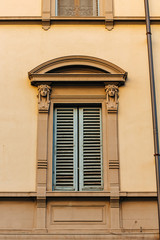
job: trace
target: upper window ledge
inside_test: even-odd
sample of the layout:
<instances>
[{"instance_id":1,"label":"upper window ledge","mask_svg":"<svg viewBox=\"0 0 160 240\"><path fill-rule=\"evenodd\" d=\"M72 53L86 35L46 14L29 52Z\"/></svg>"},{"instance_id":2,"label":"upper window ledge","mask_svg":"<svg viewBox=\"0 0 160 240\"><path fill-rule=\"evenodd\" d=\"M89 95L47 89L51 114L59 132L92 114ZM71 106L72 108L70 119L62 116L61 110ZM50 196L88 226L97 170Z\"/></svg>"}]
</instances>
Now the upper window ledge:
<instances>
[{"instance_id":1,"label":"upper window ledge","mask_svg":"<svg viewBox=\"0 0 160 240\"><path fill-rule=\"evenodd\" d=\"M80 21L78 20L83 21L104 21L105 19L105 17L103 16L89 17L69 17L65 16L67 17L63 16L65 17L61 16L55 16L50 18L52 19L50 20L63 20L67 21L65 20L70 21L76 21L76 20Z\"/></svg>"}]
</instances>

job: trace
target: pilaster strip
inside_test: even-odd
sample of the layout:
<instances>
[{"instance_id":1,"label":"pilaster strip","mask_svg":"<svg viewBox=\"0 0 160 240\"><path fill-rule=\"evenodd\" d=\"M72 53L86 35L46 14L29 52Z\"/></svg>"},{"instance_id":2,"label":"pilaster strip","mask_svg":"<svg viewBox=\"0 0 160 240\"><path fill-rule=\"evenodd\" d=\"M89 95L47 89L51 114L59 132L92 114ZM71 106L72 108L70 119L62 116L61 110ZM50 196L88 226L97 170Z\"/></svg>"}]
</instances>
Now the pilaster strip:
<instances>
[{"instance_id":1,"label":"pilaster strip","mask_svg":"<svg viewBox=\"0 0 160 240\"><path fill-rule=\"evenodd\" d=\"M38 86L38 96L37 94L38 100L38 113L39 111L38 118L38 131L37 160L37 229L45 229L46 227L46 198L47 178L47 162L48 156L47 158L48 140L48 117L50 105L50 101L51 87L45 84L41 84L43 85Z\"/></svg>"},{"instance_id":2,"label":"pilaster strip","mask_svg":"<svg viewBox=\"0 0 160 240\"><path fill-rule=\"evenodd\" d=\"M109 170L109 177L110 197L110 204L111 224L111 228L114 229L119 229L120 225L120 215L119 196L120 192L119 173L119 169L118 148L118 127L117 129L118 123L118 94L119 90L117 85L113 84L106 83L105 87L106 95L106 103L107 113L108 122L107 120L108 136L108 150Z\"/></svg>"}]
</instances>

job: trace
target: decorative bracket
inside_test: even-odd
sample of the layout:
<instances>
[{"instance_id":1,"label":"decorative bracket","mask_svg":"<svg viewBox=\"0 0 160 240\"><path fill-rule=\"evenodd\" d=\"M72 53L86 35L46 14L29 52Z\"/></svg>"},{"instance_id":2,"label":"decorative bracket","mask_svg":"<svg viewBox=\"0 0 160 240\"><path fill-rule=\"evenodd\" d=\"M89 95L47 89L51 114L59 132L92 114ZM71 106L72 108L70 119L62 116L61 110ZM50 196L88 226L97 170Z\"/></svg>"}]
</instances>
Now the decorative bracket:
<instances>
[{"instance_id":1,"label":"decorative bracket","mask_svg":"<svg viewBox=\"0 0 160 240\"><path fill-rule=\"evenodd\" d=\"M42 28L46 31L50 29L50 24L51 26L50 20L46 19L48 20L44 20L43 18L42 23Z\"/></svg>"},{"instance_id":2,"label":"decorative bracket","mask_svg":"<svg viewBox=\"0 0 160 240\"><path fill-rule=\"evenodd\" d=\"M119 91L118 86L114 85L107 85L106 87L105 85L106 97L106 101L107 109L108 113L116 113L118 110L118 96L119 98L118 93Z\"/></svg>"},{"instance_id":3,"label":"decorative bracket","mask_svg":"<svg viewBox=\"0 0 160 240\"><path fill-rule=\"evenodd\" d=\"M43 0L42 3L42 27L44 30L48 30L50 27L51 21L50 23L50 18L51 12L50 14L51 10L51 0Z\"/></svg>"},{"instance_id":4,"label":"decorative bracket","mask_svg":"<svg viewBox=\"0 0 160 240\"><path fill-rule=\"evenodd\" d=\"M110 31L112 30L114 26L113 21L114 20L113 13L113 0L106 0L106 4L105 19L105 23L106 29Z\"/></svg>"},{"instance_id":5,"label":"decorative bracket","mask_svg":"<svg viewBox=\"0 0 160 240\"><path fill-rule=\"evenodd\" d=\"M39 86L38 87L38 109L40 113L43 112L41 113L47 112L49 111L50 103L50 97L51 91L51 87L47 85L41 85Z\"/></svg>"},{"instance_id":6,"label":"decorative bracket","mask_svg":"<svg viewBox=\"0 0 160 240\"><path fill-rule=\"evenodd\" d=\"M110 31L114 28L113 19L107 19L106 17L105 22L105 28L109 31Z\"/></svg>"}]
</instances>

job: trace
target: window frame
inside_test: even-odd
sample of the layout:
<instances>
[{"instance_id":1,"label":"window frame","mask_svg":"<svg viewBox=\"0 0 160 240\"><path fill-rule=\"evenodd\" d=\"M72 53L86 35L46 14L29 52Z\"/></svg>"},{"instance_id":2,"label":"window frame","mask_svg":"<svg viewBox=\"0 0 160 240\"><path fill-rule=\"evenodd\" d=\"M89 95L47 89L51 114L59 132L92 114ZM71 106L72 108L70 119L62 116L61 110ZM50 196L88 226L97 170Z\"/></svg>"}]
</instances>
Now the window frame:
<instances>
[{"instance_id":1,"label":"window frame","mask_svg":"<svg viewBox=\"0 0 160 240\"><path fill-rule=\"evenodd\" d=\"M56 19L61 19L66 18L71 19L78 18L83 20L84 19L92 18L97 19L95 18L105 17L107 12L108 12L113 15L113 0L98 0L98 16L84 17L73 17L65 16L67 17L58 16L58 6L57 1L59 0L41 0L43 1L42 8L42 17L44 12L45 13L46 12L46 8L50 15L50 18L56 17Z\"/></svg>"},{"instance_id":2,"label":"window frame","mask_svg":"<svg viewBox=\"0 0 160 240\"><path fill-rule=\"evenodd\" d=\"M61 18L66 17L71 18L69 17L78 18L76 17L80 18L93 17L98 17L100 12L100 1L102 0L96 0L97 2L97 8L96 12L97 10L97 15L84 16L82 15L83 16L77 15L70 16L64 15L66 16L60 15L58 15L58 1L60 0L55 0L55 16L58 17L63 17ZM75 1L77 0L73 0Z\"/></svg>"},{"instance_id":3,"label":"window frame","mask_svg":"<svg viewBox=\"0 0 160 240\"><path fill-rule=\"evenodd\" d=\"M108 176L108 172L103 169L108 163L107 158L107 149L106 145L107 139L107 124L106 113L107 115L106 108L106 104L105 100L103 96L100 97L102 98L97 99L97 96L93 96L86 98L82 99L82 96L79 96L79 99L75 98L71 96L65 96L65 100L64 98L55 98L51 96L51 103L49 115L48 139L48 167L47 184L47 188L48 192L54 192L58 194L59 195L63 195L63 193L68 192L72 193L72 196L80 195L87 194L91 196L92 194L97 192L101 193L108 190L108 180L107 182ZM102 177L103 189L101 190L95 190L69 191L65 190L63 191L57 190L53 190L52 186L54 179L53 172L53 141L54 137L53 133L54 119L54 109L57 104L70 104L74 106L76 104L91 104L95 105L97 104L101 105L101 119L102 137Z\"/></svg>"},{"instance_id":4,"label":"window frame","mask_svg":"<svg viewBox=\"0 0 160 240\"><path fill-rule=\"evenodd\" d=\"M95 197L111 196L113 194L119 197L119 169L118 146L118 130L117 126L118 122L118 87L125 84L127 77L127 73L119 67L105 60L93 57L78 55L63 57L51 60L44 63L31 70L28 74L32 85L38 87L38 126L37 149L37 196L41 199L45 198L46 196L51 197L55 196L60 197L84 196ZM102 105L103 146L104 186L103 191L87 192L84 191L80 192L52 192L52 168L53 126L53 106L57 103L101 103ZM77 96L73 90L70 96L68 93L67 88L71 88L74 86L88 87L85 95L80 92ZM89 72L84 71L75 73L74 71L64 73L63 70L66 67L74 70L74 65L87 67ZM100 95L95 94L97 86L101 86L103 90ZM63 87L64 92L56 93L56 86ZM89 90L95 87L95 89L92 94L88 94ZM116 92L115 93L113 98L112 92ZM58 70L62 68L62 72ZM93 69L97 69L96 73ZM109 152L105 152L107 148ZM110 173L106 175L108 171Z\"/></svg>"}]
</instances>

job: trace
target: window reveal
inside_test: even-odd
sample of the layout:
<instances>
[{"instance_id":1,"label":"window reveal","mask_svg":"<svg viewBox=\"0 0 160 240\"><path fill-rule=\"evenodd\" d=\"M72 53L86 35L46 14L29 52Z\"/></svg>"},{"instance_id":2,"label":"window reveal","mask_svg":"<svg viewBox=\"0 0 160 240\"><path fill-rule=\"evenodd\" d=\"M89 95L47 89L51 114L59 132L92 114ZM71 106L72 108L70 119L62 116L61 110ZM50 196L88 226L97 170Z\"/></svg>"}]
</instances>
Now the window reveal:
<instances>
[{"instance_id":1,"label":"window reveal","mask_svg":"<svg viewBox=\"0 0 160 240\"><path fill-rule=\"evenodd\" d=\"M94 107L72 107L67 108L55 108L54 148L54 171L53 169L54 178L53 189L56 190L80 191L87 190L102 190L102 141L101 118L101 108Z\"/></svg>"}]
</instances>

